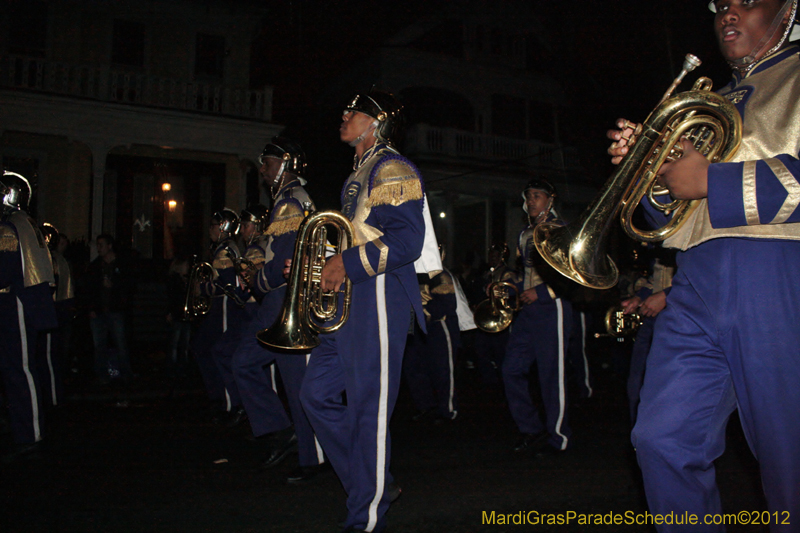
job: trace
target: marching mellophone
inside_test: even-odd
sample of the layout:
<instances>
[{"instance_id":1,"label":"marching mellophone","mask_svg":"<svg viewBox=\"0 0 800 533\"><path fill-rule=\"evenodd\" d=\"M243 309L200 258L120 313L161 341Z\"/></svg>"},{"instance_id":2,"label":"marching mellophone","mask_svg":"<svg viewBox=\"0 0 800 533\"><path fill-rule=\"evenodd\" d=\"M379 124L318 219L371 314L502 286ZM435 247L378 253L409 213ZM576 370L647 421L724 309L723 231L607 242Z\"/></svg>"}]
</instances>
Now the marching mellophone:
<instances>
[{"instance_id":1,"label":"marching mellophone","mask_svg":"<svg viewBox=\"0 0 800 533\"><path fill-rule=\"evenodd\" d=\"M711 79L699 78L691 90L669 97L672 91L686 74L701 63L695 56L687 55L682 71L665 94L661 102L642 125L637 126L628 143L630 149L597 197L577 221L566 226L546 222L538 225L534 232L534 243L541 256L561 274L584 286L597 289L607 289L617 284L618 269L606 252L609 232L618 212L625 232L635 240L646 242L662 241L676 232L686 221L698 204L698 200L663 203L654 198L667 191L656 184L661 166L682 157L681 139L686 136L710 162L726 162L737 150L742 138L742 120L736 108L726 98L711 91ZM668 224L648 232L635 227L632 221L632 212L646 195L655 209L672 216Z\"/></svg>"}]
</instances>

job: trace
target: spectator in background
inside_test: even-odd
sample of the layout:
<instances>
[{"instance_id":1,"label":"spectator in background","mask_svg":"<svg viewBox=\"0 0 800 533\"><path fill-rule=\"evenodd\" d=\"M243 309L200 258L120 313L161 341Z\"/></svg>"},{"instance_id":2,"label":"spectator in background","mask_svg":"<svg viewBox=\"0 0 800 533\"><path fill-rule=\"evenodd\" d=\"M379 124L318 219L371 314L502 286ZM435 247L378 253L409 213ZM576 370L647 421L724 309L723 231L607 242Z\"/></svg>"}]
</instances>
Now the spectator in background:
<instances>
[{"instance_id":1,"label":"spectator in background","mask_svg":"<svg viewBox=\"0 0 800 533\"><path fill-rule=\"evenodd\" d=\"M98 257L91 262L87 270L85 287L84 304L88 310L94 346L94 369L99 384L107 384L110 379L110 370L116 369L124 381L129 381L133 375L130 364L126 339L125 316L129 299L130 285L125 266L116 254L112 235L102 234L96 238ZM113 339L115 351L109 349L109 338Z\"/></svg>"}]
</instances>

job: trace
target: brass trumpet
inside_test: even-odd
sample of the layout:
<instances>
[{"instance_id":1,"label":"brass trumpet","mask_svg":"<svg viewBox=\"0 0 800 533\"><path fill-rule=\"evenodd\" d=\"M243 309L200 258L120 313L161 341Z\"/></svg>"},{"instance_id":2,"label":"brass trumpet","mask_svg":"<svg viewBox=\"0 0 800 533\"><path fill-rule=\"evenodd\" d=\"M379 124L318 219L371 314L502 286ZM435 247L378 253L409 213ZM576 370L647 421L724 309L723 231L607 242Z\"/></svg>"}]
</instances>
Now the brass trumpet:
<instances>
[{"instance_id":1,"label":"brass trumpet","mask_svg":"<svg viewBox=\"0 0 800 533\"><path fill-rule=\"evenodd\" d=\"M643 322L642 316L637 313L624 314L622 306L618 305L612 307L605 313L604 322L606 334L596 333L595 338L605 337L626 338L632 338L636 336L639 328Z\"/></svg>"},{"instance_id":2,"label":"brass trumpet","mask_svg":"<svg viewBox=\"0 0 800 533\"><path fill-rule=\"evenodd\" d=\"M541 256L560 273L582 285L597 289L606 289L614 286L618 279L618 269L606 252L609 232L618 213L626 233L634 239L643 242L654 242L666 239L680 228L698 205L698 201L675 201L664 204L654 198L663 192L656 183L661 166L682 156L680 140L686 135L698 150L711 162L726 162L737 150L742 138L742 120L736 108L725 98L711 91L711 80L701 77L689 91L670 97L672 91L686 74L700 64L700 60L688 54L683 69L659 104L628 141L630 149L598 195L577 221L564 227L551 223L539 223L534 232L534 243ZM653 231L640 230L632 224L632 213L645 195L654 207L672 218L667 224Z\"/></svg>"},{"instance_id":3,"label":"brass trumpet","mask_svg":"<svg viewBox=\"0 0 800 533\"><path fill-rule=\"evenodd\" d=\"M352 295L352 283L346 277L343 298L343 314L337 322L328 326L317 324L335 318L338 306L337 292L323 292L320 287L321 273L326 261L327 233L326 225L334 226L340 233L336 253L340 253L354 243L354 229L349 219L337 211L319 211L307 216L299 227L284 302L280 313L272 326L257 333L258 341L268 347L284 350L308 351L319 344L318 334L330 333L340 328L348 318Z\"/></svg>"},{"instance_id":4,"label":"brass trumpet","mask_svg":"<svg viewBox=\"0 0 800 533\"><path fill-rule=\"evenodd\" d=\"M513 290L513 296L517 296L518 289L514 284L507 281L493 282L489 287L489 298L483 301L476 306L474 313L474 321L479 330L489 333L496 333L505 330L511 323L513 319L514 313L520 309L520 304L518 298L516 306L512 307L511 302L512 296L509 290Z\"/></svg>"}]
</instances>

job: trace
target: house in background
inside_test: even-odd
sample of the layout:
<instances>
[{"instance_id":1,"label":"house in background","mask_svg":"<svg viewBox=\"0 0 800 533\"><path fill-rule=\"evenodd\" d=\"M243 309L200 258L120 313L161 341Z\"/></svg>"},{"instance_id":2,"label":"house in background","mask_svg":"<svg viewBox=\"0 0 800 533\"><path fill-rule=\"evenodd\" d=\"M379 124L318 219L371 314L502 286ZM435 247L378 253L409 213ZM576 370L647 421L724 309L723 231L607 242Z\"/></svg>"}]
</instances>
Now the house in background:
<instances>
[{"instance_id":1,"label":"house in background","mask_svg":"<svg viewBox=\"0 0 800 533\"><path fill-rule=\"evenodd\" d=\"M576 149L563 143L560 133L569 102L559 81L540 70L540 54L545 48L534 10L525 2L452 2L390 36L339 80L326 89L322 99L326 107L341 105L357 87L365 91L371 86L394 92L405 105L408 121L402 152L418 164L425 181L438 238L449 249L447 263L484 260L487 248L494 242L507 241L513 250L517 235L524 222L521 192L529 179L543 176L556 186L563 215L574 218L597 192L581 166Z\"/></svg>"},{"instance_id":2,"label":"house in background","mask_svg":"<svg viewBox=\"0 0 800 533\"><path fill-rule=\"evenodd\" d=\"M0 3L0 152L3 167L29 177L36 191L32 211L39 222L47 221L74 238L110 233L144 259L169 259L176 253L200 253L207 248L209 215L224 206L239 210L249 203L265 200L259 187L255 160L265 142L283 129L272 121L272 87L250 87L251 43L265 12L258 2L213 0L152 0L137 2L117 0L31 0Z\"/></svg>"}]
</instances>

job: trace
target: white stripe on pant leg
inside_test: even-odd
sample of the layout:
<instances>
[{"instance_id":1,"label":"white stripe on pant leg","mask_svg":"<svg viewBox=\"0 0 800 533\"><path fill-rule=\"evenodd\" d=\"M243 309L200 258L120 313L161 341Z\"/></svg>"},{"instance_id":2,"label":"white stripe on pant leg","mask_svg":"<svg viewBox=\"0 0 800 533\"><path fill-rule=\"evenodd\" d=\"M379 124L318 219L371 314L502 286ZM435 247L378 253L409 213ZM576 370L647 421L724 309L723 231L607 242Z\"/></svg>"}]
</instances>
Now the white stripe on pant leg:
<instances>
[{"instance_id":1,"label":"white stripe on pant leg","mask_svg":"<svg viewBox=\"0 0 800 533\"><path fill-rule=\"evenodd\" d=\"M368 521L365 531L372 532L378 521L377 510L384 491L386 459L386 447L388 416L389 354L388 323L387 317L385 287L385 273L376 277L376 298L380 348L380 380L379 405L377 425L376 454L376 491L368 511Z\"/></svg>"},{"instance_id":2,"label":"white stripe on pant leg","mask_svg":"<svg viewBox=\"0 0 800 533\"><path fill-rule=\"evenodd\" d=\"M561 429L565 413L566 403L564 372L564 363L565 359L564 346L564 325L563 306L560 298L555 300L557 307L558 341L558 352L559 406L559 414L556 422L555 429L556 434L562 438L560 449L565 451L568 443L566 436L561 433Z\"/></svg>"},{"instance_id":3,"label":"white stripe on pant leg","mask_svg":"<svg viewBox=\"0 0 800 533\"><path fill-rule=\"evenodd\" d=\"M448 412L453 420L457 414L454 408L453 402L454 398L454 362L452 344L450 334L446 324L446 318L441 321L441 325L443 329L447 343L449 371L449 385L448 408Z\"/></svg>"},{"instance_id":4,"label":"white stripe on pant leg","mask_svg":"<svg viewBox=\"0 0 800 533\"><path fill-rule=\"evenodd\" d=\"M593 391L590 385L590 380L588 360L586 353L586 317L584 312L580 312L581 320L581 350L583 361L585 386L587 390L587 397L592 397Z\"/></svg>"},{"instance_id":5,"label":"white stripe on pant leg","mask_svg":"<svg viewBox=\"0 0 800 533\"><path fill-rule=\"evenodd\" d=\"M315 433L314 434L314 440L317 457L318 464L324 464L325 460L324 452L319 442ZM305 357L306 367L310 360L310 352L308 352Z\"/></svg>"},{"instance_id":6,"label":"white stripe on pant leg","mask_svg":"<svg viewBox=\"0 0 800 533\"><path fill-rule=\"evenodd\" d=\"M51 392L52 402L55 407L57 404L56 386L55 379L54 370L52 362L52 352L51 348L52 344L52 334L47 332L46 337L46 357L49 373L51 388Z\"/></svg>"},{"instance_id":7,"label":"white stripe on pant leg","mask_svg":"<svg viewBox=\"0 0 800 533\"><path fill-rule=\"evenodd\" d=\"M22 302L17 298L18 321L21 340L22 366L28 383L32 410L32 419L34 434L34 439L36 443L41 440L37 394L35 384L29 366L29 358L26 327Z\"/></svg>"},{"instance_id":8,"label":"white stripe on pant leg","mask_svg":"<svg viewBox=\"0 0 800 533\"><path fill-rule=\"evenodd\" d=\"M273 391L277 394L276 370L275 369L276 365L274 362L270 364L270 375L272 387Z\"/></svg>"},{"instance_id":9,"label":"white stripe on pant leg","mask_svg":"<svg viewBox=\"0 0 800 533\"><path fill-rule=\"evenodd\" d=\"M227 331L228 327L227 306L228 296L226 295L224 296L223 297L223 307L222 314L223 312L222 319L223 317L222 329L223 333Z\"/></svg>"}]
</instances>

